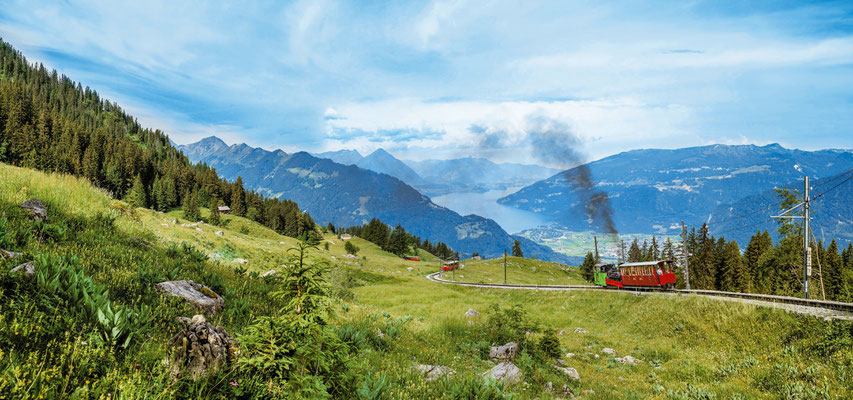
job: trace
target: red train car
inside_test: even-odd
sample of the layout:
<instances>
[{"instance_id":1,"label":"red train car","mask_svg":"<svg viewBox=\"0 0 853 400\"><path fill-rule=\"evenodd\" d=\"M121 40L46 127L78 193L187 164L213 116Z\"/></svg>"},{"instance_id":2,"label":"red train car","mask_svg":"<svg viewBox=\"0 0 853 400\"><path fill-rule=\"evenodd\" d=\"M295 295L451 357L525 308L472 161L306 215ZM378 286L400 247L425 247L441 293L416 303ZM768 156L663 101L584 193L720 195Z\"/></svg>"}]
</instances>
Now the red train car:
<instances>
[{"instance_id":1,"label":"red train car","mask_svg":"<svg viewBox=\"0 0 853 400\"><path fill-rule=\"evenodd\" d=\"M622 287L653 287L670 288L675 286L676 280L672 260L661 260L655 261L625 263L618 266L620 280L607 278L606 283L611 286Z\"/></svg>"}]
</instances>

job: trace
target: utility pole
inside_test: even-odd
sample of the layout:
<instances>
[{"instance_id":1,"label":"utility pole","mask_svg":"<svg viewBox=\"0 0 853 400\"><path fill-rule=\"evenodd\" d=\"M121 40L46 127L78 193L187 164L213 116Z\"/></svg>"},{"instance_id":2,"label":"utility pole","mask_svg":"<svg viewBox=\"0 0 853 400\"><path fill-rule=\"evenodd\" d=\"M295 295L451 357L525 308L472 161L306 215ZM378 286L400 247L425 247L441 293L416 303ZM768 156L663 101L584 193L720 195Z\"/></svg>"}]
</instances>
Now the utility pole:
<instances>
[{"instance_id":1,"label":"utility pole","mask_svg":"<svg viewBox=\"0 0 853 400\"><path fill-rule=\"evenodd\" d=\"M687 244L687 238L686 227L683 220L682 222L682 243L683 245L682 254L684 265L684 274L686 289L690 290L689 272L688 263L688 256L686 244Z\"/></svg>"},{"instance_id":2,"label":"utility pole","mask_svg":"<svg viewBox=\"0 0 853 400\"><path fill-rule=\"evenodd\" d=\"M809 279L811 275L811 253L809 232L810 228L810 210L809 177L805 175L804 182L804 207L803 211L804 227L804 273L804 299L809 299Z\"/></svg>"},{"instance_id":3,"label":"utility pole","mask_svg":"<svg viewBox=\"0 0 853 400\"><path fill-rule=\"evenodd\" d=\"M620 250L620 264L626 262L627 260L627 258L625 256L626 251L625 248L625 244L624 239L621 239Z\"/></svg>"},{"instance_id":4,"label":"utility pole","mask_svg":"<svg viewBox=\"0 0 853 400\"><path fill-rule=\"evenodd\" d=\"M600 261L599 253L598 248L597 240L597 236L594 236L595 246L595 263L599 263Z\"/></svg>"},{"instance_id":5,"label":"utility pole","mask_svg":"<svg viewBox=\"0 0 853 400\"><path fill-rule=\"evenodd\" d=\"M504 258L504 284L507 284L507 251L505 247Z\"/></svg>"}]
</instances>

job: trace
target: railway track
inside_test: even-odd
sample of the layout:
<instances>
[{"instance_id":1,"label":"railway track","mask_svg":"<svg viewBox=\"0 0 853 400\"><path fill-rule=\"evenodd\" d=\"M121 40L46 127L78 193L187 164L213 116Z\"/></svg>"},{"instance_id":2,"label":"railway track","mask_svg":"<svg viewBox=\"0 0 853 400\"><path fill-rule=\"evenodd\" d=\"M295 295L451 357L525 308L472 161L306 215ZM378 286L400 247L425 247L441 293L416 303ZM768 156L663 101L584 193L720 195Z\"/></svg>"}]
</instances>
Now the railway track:
<instances>
[{"instance_id":1,"label":"railway track","mask_svg":"<svg viewBox=\"0 0 853 400\"><path fill-rule=\"evenodd\" d=\"M683 294L722 298L749 300L757 304L764 303L780 304L840 312L842 316L853 317L853 303L798 298L794 297L760 294L740 293L706 290L690 290L680 289L664 290L653 288L610 289L598 286L574 285L534 285L452 282L439 277L440 271L427 276L427 279L439 283L484 288L527 290L543 290L566 291L575 290L621 292L625 293L646 292L658 292L670 294Z\"/></svg>"}]
</instances>

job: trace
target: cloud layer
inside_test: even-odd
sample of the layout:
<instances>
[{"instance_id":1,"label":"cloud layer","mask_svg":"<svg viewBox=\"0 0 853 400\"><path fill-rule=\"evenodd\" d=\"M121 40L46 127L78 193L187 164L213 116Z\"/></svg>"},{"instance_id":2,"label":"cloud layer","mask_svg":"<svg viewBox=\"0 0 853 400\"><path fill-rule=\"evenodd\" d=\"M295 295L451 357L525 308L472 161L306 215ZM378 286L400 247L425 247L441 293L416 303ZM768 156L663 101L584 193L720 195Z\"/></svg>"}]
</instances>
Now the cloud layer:
<instances>
[{"instance_id":1,"label":"cloud layer","mask_svg":"<svg viewBox=\"0 0 853 400\"><path fill-rule=\"evenodd\" d=\"M325 0L278 3L185 3L156 1L128 4L96 2L42 2L9 0L0 8L0 35L31 58L81 81L126 107L146 125L166 130L180 144L213 134L267 148L320 151L354 147L365 154L381 146L405 157L417 159L475 154L502 161L559 163L535 159L538 145L560 139L565 131L587 157L595 158L637 147L672 147L715 143L777 143L804 148L853 147L853 3L762 2L721 6L718 2L661 3L637 2L541 2L533 6L512 2L434 1L394 4L356 3Z\"/></svg>"}]
</instances>

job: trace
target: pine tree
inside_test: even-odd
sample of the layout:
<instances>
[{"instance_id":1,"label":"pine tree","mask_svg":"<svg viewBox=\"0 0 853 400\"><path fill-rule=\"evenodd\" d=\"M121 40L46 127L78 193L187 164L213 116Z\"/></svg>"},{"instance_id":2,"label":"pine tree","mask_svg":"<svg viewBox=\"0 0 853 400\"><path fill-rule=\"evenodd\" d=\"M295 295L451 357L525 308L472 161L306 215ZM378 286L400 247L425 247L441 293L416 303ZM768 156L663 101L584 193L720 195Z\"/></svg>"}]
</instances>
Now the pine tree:
<instances>
[{"instance_id":1,"label":"pine tree","mask_svg":"<svg viewBox=\"0 0 853 400\"><path fill-rule=\"evenodd\" d=\"M231 202L231 213L237 216L242 217L246 215L247 208L245 202L245 190L243 189L242 178L238 177L234 184L234 189L232 193ZM298 233L295 235L298 236Z\"/></svg>"},{"instance_id":2,"label":"pine tree","mask_svg":"<svg viewBox=\"0 0 853 400\"><path fill-rule=\"evenodd\" d=\"M843 289L842 260L838 252L838 246L834 238L819 260L821 264L826 295L827 299L836 300L842 295Z\"/></svg>"},{"instance_id":3,"label":"pine tree","mask_svg":"<svg viewBox=\"0 0 853 400\"><path fill-rule=\"evenodd\" d=\"M185 193L184 198L183 208L184 218L189 221L200 221L200 214L197 196L197 192L193 191L189 191Z\"/></svg>"},{"instance_id":4,"label":"pine tree","mask_svg":"<svg viewBox=\"0 0 853 400\"><path fill-rule=\"evenodd\" d=\"M348 254L356 255L358 253L359 249L359 248L350 241L346 241L344 246L345 250Z\"/></svg>"},{"instance_id":5,"label":"pine tree","mask_svg":"<svg viewBox=\"0 0 853 400\"><path fill-rule=\"evenodd\" d=\"M594 277L595 262L595 258L593 252L588 252L585 257L583 262L580 267L581 277L587 281L592 282Z\"/></svg>"},{"instance_id":6,"label":"pine tree","mask_svg":"<svg viewBox=\"0 0 853 400\"><path fill-rule=\"evenodd\" d=\"M512 256L517 257L524 257L520 242L520 241L516 239L513 244L512 247L511 251Z\"/></svg>"},{"instance_id":7,"label":"pine tree","mask_svg":"<svg viewBox=\"0 0 853 400\"><path fill-rule=\"evenodd\" d=\"M647 261L651 261L660 259L661 255L658 243L655 237L653 235L648 251L646 258Z\"/></svg>"},{"instance_id":8,"label":"pine tree","mask_svg":"<svg viewBox=\"0 0 853 400\"><path fill-rule=\"evenodd\" d=\"M132 187L128 195L127 201L134 207L147 207L147 197L144 184L143 185L141 177L138 174L134 179Z\"/></svg>"},{"instance_id":9,"label":"pine tree","mask_svg":"<svg viewBox=\"0 0 853 400\"><path fill-rule=\"evenodd\" d=\"M406 232L399 223L394 229L390 235L387 246L390 253L400 256L404 255L408 249L408 242L406 236Z\"/></svg>"},{"instance_id":10,"label":"pine tree","mask_svg":"<svg viewBox=\"0 0 853 400\"><path fill-rule=\"evenodd\" d=\"M634 239L628 252L628 262L640 262L643 258L643 254L640 248L638 243L638 239Z\"/></svg>"},{"instance_id":11,"label":"pine tree","mask_svg":"<svg viewBox=\"0 0 853 400\"><path fill-rule=\"evenodd\" d=\"M221 224L221 222L218 209L219 205L219 199L215 197L211 199L209 207L210 212L209 213L208 222L209 224L217 226Z\"/></svg>"}]
</instances>

